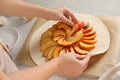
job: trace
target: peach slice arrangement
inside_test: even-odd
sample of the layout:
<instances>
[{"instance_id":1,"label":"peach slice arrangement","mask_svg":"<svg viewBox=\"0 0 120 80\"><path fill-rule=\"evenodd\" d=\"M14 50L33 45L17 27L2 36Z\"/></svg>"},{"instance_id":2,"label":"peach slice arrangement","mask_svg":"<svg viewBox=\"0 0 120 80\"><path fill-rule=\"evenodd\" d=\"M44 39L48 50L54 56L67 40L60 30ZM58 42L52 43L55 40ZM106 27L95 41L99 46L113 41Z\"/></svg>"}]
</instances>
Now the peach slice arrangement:
<instances>
[{"instance_id":1,"label":"peach slice arrangement","mask_svg":"<svg viewBox=\"0 0 120 80\"><path fill-rule=\"evenodd\" d=\"M67 53L69 52L73 52L79 54L84 55L88 54L89 51L95 48L95 43L98 41L95 39L97 35L95 30L90 25L85 23L85 22L81 21L83 22L79 22L78 24L74 24L74 26L70 26L64 23L60 22L57 23L47 30L47 31L43 33L41 37L40 44L42 55L42 56L48 58L46 59L51 59Z\"/></svg>"}]
</instances>

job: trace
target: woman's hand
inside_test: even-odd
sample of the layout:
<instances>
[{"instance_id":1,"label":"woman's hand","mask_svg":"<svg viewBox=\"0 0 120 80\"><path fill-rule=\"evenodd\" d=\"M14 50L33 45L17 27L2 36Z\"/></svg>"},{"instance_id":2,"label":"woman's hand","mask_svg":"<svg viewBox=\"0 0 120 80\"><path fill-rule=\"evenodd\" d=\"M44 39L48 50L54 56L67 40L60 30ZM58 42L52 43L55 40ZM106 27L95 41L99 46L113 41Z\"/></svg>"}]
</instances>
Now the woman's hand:
<instances>
[{"instance_id":1,"label":"woman's hand","mask_svg":"<svg viewBox=\"0 0 120 80\"><path fill-rule=\"evenodd\" d=\"M49 20L54 20L63 21L64 23L68 23L67 24L72 26L74 23L78 23L78 21L74 14L68 9L64 7L60 7L62 8L48 9L47 10L46 15L43 15L42 17Z\"/></svg>"},{"instance_id":2,"label":"woman's hand","mask_svg":"<svg viewBox=\"0 0 120 80\"><path fill-rule=\"evenodd\" d=\"M62 56L58 57L58 62L59 60L58 64L59 62L58 66L58 70L57 68L58 72L57 70L58 74L59 74L70 77L75 77L81 74L86 68L88 64L90 57L91 56L85 55L80 55L73 53L68 53Z\"/></svg>"}]
</instances>

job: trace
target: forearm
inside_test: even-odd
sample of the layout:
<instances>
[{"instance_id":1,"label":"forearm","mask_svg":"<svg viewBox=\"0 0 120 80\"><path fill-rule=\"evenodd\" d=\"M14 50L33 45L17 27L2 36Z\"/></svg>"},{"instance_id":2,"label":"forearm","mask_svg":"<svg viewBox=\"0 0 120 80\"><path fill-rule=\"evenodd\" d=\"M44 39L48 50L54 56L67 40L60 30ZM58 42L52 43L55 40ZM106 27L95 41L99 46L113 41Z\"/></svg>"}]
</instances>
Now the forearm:
<instances>
[{"instance_id":1,"label":"forearm","mask_svg":"<svg viewBox=\"0 0 120 80\"><path fill-rule=\"evenodd\" d=\"M31 68L24 70L19 71L9 74L8 77L12 80L48 80L49 78L57 73L58 61L59 60L55 59L53 60L48 62L48 63L41 65L40 65L36 67Z\"/></svg>"},{"instance_id":2,"label":"forearm","mask_svg":"<svg viewBox=\"0 0 120 80\"><path fill-rule=\"evenodd\" d=\"M33 17L42 17L47 13L48 9L46 8L41 7L41 6L30 3L25 2L21 0L0 0L0 15L13 16L18 16Z\"/></svg>"},{"instance_id":3,"label":"forearm","mask_svg":"<svg viewBox=\"0 0 120 80\"><path fill-rule=\"evenodd\" d=\"M1 69L0 70L0 80L9 80L7 76L5 75Z\"/></svg>"}]
</instances>

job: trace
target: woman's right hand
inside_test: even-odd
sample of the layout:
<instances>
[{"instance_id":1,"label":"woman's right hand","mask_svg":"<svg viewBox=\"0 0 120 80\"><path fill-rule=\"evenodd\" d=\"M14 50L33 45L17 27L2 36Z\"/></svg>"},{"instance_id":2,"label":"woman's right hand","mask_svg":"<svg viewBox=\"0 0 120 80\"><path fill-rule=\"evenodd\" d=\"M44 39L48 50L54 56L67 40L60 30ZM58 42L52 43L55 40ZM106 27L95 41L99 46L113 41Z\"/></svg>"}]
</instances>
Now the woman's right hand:
<instances>
[{"instance_id":1,"label":"woman's right hand","mask_svg":"<svg viewBox=\"0 0 120 80\"><path fill-rule=\"evenodd\" d=\"M47 20L57 20L57 21L61 21L71 26L73 26L75 23L78 23L78 19L75 17L75 15L72 13L73 12L68 9L66 7L60 7L61 8L47 9L46 7L45 10L48 11L44 13L44 15L40 16L43 17L44 19L47 19ZM46 15L45 15L46 14Z\"/></svg>"},{"instance_id":2,"label":"woman's right hand","mask_svg":"<svg viewBox=\"0 0 120 80\"><path fill-rule=\"evenodd\" d=\"M58 61L59 65L58 63L58 68L57 71L58 69L57 73L64 76L73 77L79 76L86 68L90 59L90 56L88 55L81 55L73 53L68 53L66 54L59 57L58 56Z\"/></svg>"}]
</instances>

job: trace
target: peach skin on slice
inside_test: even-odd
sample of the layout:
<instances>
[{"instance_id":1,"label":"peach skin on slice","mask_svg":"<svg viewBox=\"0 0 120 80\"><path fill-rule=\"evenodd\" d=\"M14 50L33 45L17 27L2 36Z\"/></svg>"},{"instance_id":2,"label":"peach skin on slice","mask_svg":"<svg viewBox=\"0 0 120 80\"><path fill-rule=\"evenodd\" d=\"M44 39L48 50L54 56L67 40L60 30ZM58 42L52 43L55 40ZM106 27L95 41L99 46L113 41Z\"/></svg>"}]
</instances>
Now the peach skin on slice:
<instances>
[{"instance_id":1,"label":"peach skin on slice","mask_svg":"<svg viewBox=\"0 0 120 80\"><path fill-rule=\"evenodd\" d=\"M98 41L96 40L87 40L81 39L81 41L87 44L94 44Z\"/></svg>"},{"instance_id":2,"label":"peach skin on slice","mask_svg":"<svg viewBox=\"0 0 120 80\"><path fill-rule=\"evenodd\" d=\"M90 50L94 48L95 48L95 46L91 44L87 44L80 41L79 44L80 48L86 50Z\"/></svg>"},{"instance_id":3,"label":"peach skin on slice","mask_svg":"<svg viewBox=\"0 0 120 80\"><path fill-rule=\"evenodd\" d=\"M93 30L88 33L83 34L84 37L92 36L93 35L97 33L95 32L97 31Z\"/></svg>"},{"instance_id":4,"label":"peach skin on slice","mask_svg":"<svg viewBox=\"0 0 120 80\"><path fill-rule=\"evenodd\" d=\"M94 35L86 37L83 36L82 39L87 40L92 40L96 38L96 34L94 34Z\"/></svg>"},{"instance_id":5,"label":"peach skin on slice","mask_svg":"<svg viewBox=\"0 0 120 80\"><path fill-rule=\"evenodd\" d=\"M74 45L74 50L78 53L84 55L88 54L88 51L86 50L82 50L77 44L75 47Z\"/></svg>"},{"instance_id":6,"label":"peach skin on slice","mask_svg":"<svg viewBox=\"0 0 120 80\"><path fill-rule=\"evenodd\" d=\"M84 35L86 33L87 33L91 32L93 29L93 27L89 26L87 29L83 30Z\"/></svg>"},{"instance_id":7,"label":"peach skin on slice","mask_svg":"<svg viewBox=\"0 0 120 80\"><path fill-rule=\"evenodd\" d=\"M56 46L56 47L53 52L53 58L58 57L60 52L63 48L62 46Z\"/></svg>"},{"instance_id":8,"label":"peach skin on slice","mask_svg":"<svg viewBox=\"0 0 120 80\"><path fill-rule=\"evenodd\" d=\"M84 21L80 22L78 24L78 31L82 29L85 25Z\"/></svg>"}]
</instances>

